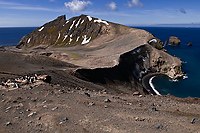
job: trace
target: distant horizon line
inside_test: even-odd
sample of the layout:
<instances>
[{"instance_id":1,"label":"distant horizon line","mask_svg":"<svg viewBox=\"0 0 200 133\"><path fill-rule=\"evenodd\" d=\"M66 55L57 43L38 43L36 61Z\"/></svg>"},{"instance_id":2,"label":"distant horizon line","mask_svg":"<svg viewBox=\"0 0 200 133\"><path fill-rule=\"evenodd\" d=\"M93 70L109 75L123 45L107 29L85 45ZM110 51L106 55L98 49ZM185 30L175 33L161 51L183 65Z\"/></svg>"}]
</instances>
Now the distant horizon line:
<instances>
[{"instance_id":1,"label":"distant horizon line","mask_svg":"<svg viewBox=\"0 0 200 133\"><path fill-rule=\"evenodd\" d=\"M195 23L197 24L191 23L193 24L145 24L141 25L143 24L139 24L127 25L129 26L133 27L131 26L140 27L175 27L173 28L177 27L178 29L178 27L183 28L200 28L200 23Z\"/></svg>"},{"instance_id":2,"label":"distant horizon line","mask_svg":"<svg viewBox=\"0 0 200 133\"><path fill-rule=\"evenodd\" d=\"M200 23L196 24L192 23L193 24L127 24L124 26L133 27L175 27L173 28L177 27L178 29L178 27L182 28L180 27L185 28L200 28ZM40 26L0 26L0 28L37 28L42 26L42 25ZM124 25L123 23L122 25Z\"/></svg>"}]
</instances>

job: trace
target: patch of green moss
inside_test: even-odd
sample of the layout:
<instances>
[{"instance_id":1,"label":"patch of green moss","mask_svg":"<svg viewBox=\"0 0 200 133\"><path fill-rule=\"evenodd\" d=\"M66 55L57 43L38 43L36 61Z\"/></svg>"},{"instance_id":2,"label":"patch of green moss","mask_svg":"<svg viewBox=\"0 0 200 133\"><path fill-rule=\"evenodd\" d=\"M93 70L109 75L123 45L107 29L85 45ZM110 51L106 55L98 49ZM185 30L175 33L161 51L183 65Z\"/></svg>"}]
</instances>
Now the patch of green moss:
<instances>
[{"instance_id":1,"label":"patch of green moss","mask_svg":"<svg viewBox=\"0 0 200 133\"><path fill-rule=\"evenodd\" d=\"M54 47L60 47L65 46L65 43L63 42L61 43L57 44L59 43L53 44Z\"/></svg>"},{"instance_id":2,"label":"patch of green moss","mask_svg":"<svg viewBox=\"0 0 200 133\"><path fill-rule=\"evenodd\" d=\"M71 40L73 41L67 46L75 46L77 44L76 39Z\"/></svg>"},{"instance_id":3,"label":"patch of green moss","mask_svg":"<svg viewBox=\"0 0 200 133\"><path fill-rule=\"evenodd\" d=\"M93 35L91 38L91 40L95 39L97 36L98 35Z\"/></svg>"},{"instance_id":4,"label":"patch of green moss","mask_svg":"<svg viewBox=\"0 0 200 133\"><path fill-rule=\"evenodd\" d=\"M82 57L76 54L72 53L65 52L67 53L64 54L66 54L72 58L73 60L81 58Z\"/></svg>"},{"instance_id":5,"label":"patch of green moss","mask_svg":"<svg viewBox=\"0 0 200 133\"><path fill-rule=\"evenodd\" d=\"M63 36L63 31L61 31L60 36L60 37L57 42L57 44L59 44L63 43L63 38L62 34Z\"/></svg>"},{"instance_id":6,"label":"patch of green moss","mask_svg":"<svg viewBox=\"0 0 200 133\"><path fill-rule=\"evenodd\" d=\"M64 41L66 43L68 43L70 39L69 35Z\"/></svg>"},{"instance_id":7,"label":"patch of green moss","mask_svg":"<svg viewBox=\"0 0 200 133\"><path fill-rule=\"evenodd\" d=\"M55 31L55 27L50 28L47 32L49 33L53 33L51 32Z\"/></svg>"}]
</instances>

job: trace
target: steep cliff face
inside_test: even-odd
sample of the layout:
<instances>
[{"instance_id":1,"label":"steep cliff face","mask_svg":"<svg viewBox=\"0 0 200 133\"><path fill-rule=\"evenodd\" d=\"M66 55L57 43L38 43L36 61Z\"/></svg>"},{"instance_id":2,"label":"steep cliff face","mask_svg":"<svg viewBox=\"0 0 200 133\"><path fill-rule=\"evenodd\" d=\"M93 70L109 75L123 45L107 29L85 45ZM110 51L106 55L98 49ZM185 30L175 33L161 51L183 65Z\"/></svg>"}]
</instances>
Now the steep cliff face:
<instances>
[{"instance_id":1,"label":"steep cliff face","mask_svg":"<svg viewBox=\"0 0 200 133\"><path fill-rule=\"evenodd\" d=\"M151 72L156 73L161 73L166 75L170 77L171 78L175 79L176 78L181 78L183 76L182 67L182 60L181 62L180 58L174 57L165 52L161 50L158 50L152 47L150 47L151 51L150 56L150 61L151 69L150 67Z\"/></svg>"},{"instance_id":2,"label":"steep cliff face","mask_svg":"<svg viewBox=\"0 0 200 133\"><path fill-rule=\"evenodd\" d=\"M140 46L139 47L135 49L121 55L119 59L119 64L111 68L107 68L85 69L79 69L75 71L75 75L80 78L96 83L104 84L103 85L107 86L108 83L110 88L110 86L111 86L117 90L120 90L122 85L125 85L126 89L128 89L134 91L138 91L142 94L148 94L148 92L143 89L142 88L141 84L142 78L146 75L150 73L160 73L165 74L172 78L178 78L182 76L181 61L177 58L175 58L168 54L151 46L148 44Z\"/></svg>"},{"instance_id":3,"label":"steep cliff face","mask_svg":"<svg viewBox=\"0 0 200 133\"><path fill-rule=\"evenodd\" d=\"M86 69L78 69L75 73L76 76L83 79L96 83L99 83L109 87L115 88L115 90L120 90L120 92L124 92L123 91L127 92L131 90L134 91L139 91L141 95L142 94L148 94L148 92L144 90L141 84L141 80L143 76L149 72L150 72L149 67L150 69L150 53L149 46L147 45L142 45L142 46L123 54L119 57L119 64L111 68L106 68Z\"/></svg>"}]
</instances>

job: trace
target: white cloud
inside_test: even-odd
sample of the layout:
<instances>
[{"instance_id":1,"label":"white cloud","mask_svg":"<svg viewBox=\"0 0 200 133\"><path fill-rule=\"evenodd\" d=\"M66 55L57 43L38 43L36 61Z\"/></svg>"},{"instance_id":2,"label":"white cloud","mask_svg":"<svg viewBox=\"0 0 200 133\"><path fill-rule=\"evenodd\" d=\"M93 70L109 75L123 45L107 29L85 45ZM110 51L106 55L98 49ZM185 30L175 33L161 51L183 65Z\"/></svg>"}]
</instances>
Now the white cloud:
<instances>
[{"instance_id":1,"label":"white cloud","mask_svg":"<svg viewBox=\"0 0 200 133\"><path fill-rule=\"evenodd\" d=\"M87 5L91 5L93 3L89 1L82 1L76 0L72 0L72 2L67 2L69 3L66 2L64 3L66 8L69 8L71 12L75 13L78 12L83 11L89 6Z\"/></svg>"},{"instance_id":2,"label":"white cloud","mask_svg":"<svg viewBox=\"0 0 200 133\"><path fill-rule=\"evenodd\" d=\"M133 8L134 6L143 7L143 4L139 1L141 0L131 0L133 1L128 1L127 5L129 6L127 7Z\"/></svg>"},{"instance_id":3,"label":"white cloud","mask_svg":"<svg viewBox=\"0 0 200 133\"><path fill-rule=\"evenodd\" d=\"M45 11L58 12L62 12L65 10L57 9L53 9L44 7L32 6L27 5L19 3L14 2L10 2L0 1L0 9L7 9L22 10L28 10L41 11Z\"/></svg>"},{"instance_id":4,"label":"white cloud","mask_svg":"<svg viewBox=\"0 0 200 133\"><path fill-rule=\"evenodd\" d=\"M23 4L12 2L0 1L0 5L21 5Z\"/></svg>"},{"instance_id":5,"label":"white cloud","mask_svg":"<svg viewBox=\"0 0 200 133\"><path fill-rule=\"evenodd\" d=\"M106 6L110 7L109 8L109 10L113 10L114 11L118 10L117 6L115 2L112 2Z\"/></svg>"},{"instance_id":6,"label":"white cloud","mask_svg":"<svg viewBox=\"0 0 200 133\"><path fill-rule=\"evenodd\" d=\"M40 7L36 7L24 6L14 6L12 7L8 7L5 9L11 9L24 10L30 10L43 11L55 11L52 9Z\"/></svg>"},{"instance_id":7,"label":"white cloud","mask_svg":"<svg viewBox=\"0 0 200 133\"><path fill-rule=\"evenodd\" d=\"M50 0L50 2L54 2L56 0Z\"/></svg>"}]
</instances>

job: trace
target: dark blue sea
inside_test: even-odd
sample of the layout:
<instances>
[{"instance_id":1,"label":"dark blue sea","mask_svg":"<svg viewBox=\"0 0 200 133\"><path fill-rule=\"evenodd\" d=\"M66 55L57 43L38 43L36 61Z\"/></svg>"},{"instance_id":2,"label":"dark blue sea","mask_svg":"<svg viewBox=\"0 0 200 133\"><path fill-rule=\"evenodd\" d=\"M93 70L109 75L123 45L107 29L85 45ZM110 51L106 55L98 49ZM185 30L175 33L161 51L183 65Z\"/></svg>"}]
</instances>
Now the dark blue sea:
<instances>
[{"instance_id":1,"label":"dark blue sea","mask_svg":"<svg viewBox=\"0 0 200 133\"><path fill-rule=\"evenodd\" d=\"M199 69L200 67L200 28L179 28L159 27L135 27L146 30L151 33L154 34L155 37L160 39L164 42L169 39L170 36L177 36L181 41L182 42L180 46L167 46L165 47L171 55L174 55L181 58L181 60L186 62L188 63L184 63L182 68L184 72L186 72L188 78L184 79L181 79L177 81L176 82L169 79L168 77L164 76L159 76L154 78L152 82L156 90L157 90L163 95L171 94L172 95L179 97L200 97L200 77L199 79L200 73ZM0 45L16 45L24 35L26 35L36 29L38 27L28 27L24 28L0 28ZM189 42L193 42L193 46L189 47L187 46Z\"/></svg>"},{"instance_id":2,"label":"dark blue sea","mask_svg":"<svg viewBox=\"0 0 200 133\"><path fill-rule=\"evenodd\" d=\"M37 28L35 27L16 27L14 28L0 28L0 45L17 45L17 44L21 39L23 36L28 34Z\"/></svg>"},{"instance_id":3,"label":"dark blue sea","mask_svg":"<svg viewBox=\"0 0 200 133\"><path fill-rule=\"evenodd\" d=\"M164 42L169 39L170 36L177 36L181 41L181 45L179 46L166 46L165 48L169 54L174 55L177 57L181 58L181 60L186 62L187 63L183 63L182 70L187 73L188 78L179 80L177 81L170 80L168 77L164 76L155 77L152 82L156 90L157 90L163 95L165 95L170 94L178 97L182 97L184 98L189 96L192 97L200 97L200 45L200 28L183 28L155 27L138 27L138 28L146 30L151 33L154 34L155 37L160 39ZM189 42L193 42L193 46L189 47L188 45Z\"/></svg>"}]
</instances>

